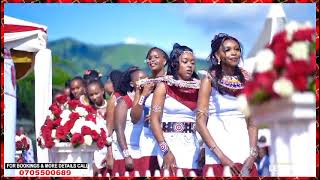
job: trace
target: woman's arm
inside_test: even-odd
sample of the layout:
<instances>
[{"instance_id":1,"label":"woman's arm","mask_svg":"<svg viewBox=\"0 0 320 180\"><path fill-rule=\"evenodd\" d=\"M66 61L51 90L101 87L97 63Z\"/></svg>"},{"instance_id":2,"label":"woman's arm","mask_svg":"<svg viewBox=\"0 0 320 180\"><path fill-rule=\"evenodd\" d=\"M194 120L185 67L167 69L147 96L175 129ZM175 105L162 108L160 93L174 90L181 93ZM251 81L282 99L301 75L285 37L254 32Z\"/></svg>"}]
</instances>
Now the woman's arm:
<instances>
[{"instance_id":1,"label":"woman's arm","mask_svg":"<svg viewBox=\"0 0 320 180\"><path fill-rule=\"evenodd\" d=\"M163 112L164 105L166 94L166 88L164 83L159 83L156 87L153 98L151 108L151 128L154 135L158 143L163 154L163 168L171 170L174 175L176 166L175 158L169 148L165 141L165 139L163 135L163 131L161 125L161 120Z\"/></svg>"},{"instance_id":2,"label":"woman's arm","mask_svg":"<svg viewBox=\"0 0 320 180\"><path fill-rule=\"evenodd\" d=\"M131 110L131 114L132 123L137 123L140 119L144 108L144 104L146 99L152 92L153 86L154 88L153 82L152 84L148 84L144 86L142 92L141 91L141 90L137 88L135 91L135 95L133 103L133 106Z\"/></svg>"},{"instance_id":3,"label":"woman's arm","mask_svg":"<svg viewBox=\"0 0 320 180\"><path fill-rule=\"evenodd\" d=\"M207 127L208 114L209 100L212 86L211 85L211 80L209 77L205 77L201 82L200 90L199 90L197 106L196 124L196 128L205 143L210 149L212 151L217 155L223 165L231 166L230 167L232 174L238 174L241 172L240 171L230 159L226 156L224 154L221 150L217 145L210 133Z\"/></svg>"},{"instance_id":4,"label":"woman's arm","mask_svg":"<svg viewBox=\"0 0 320 180\"><path fill-rule=\"evenodd\" d=\"M123 99L120 99L120 100L116 106L115 109L114 121L115 129L117 137L117 140L125 160L126 168L126 170L130 171L133 170L133 160L128 150L128 148L124 131L125 131L126 126L126 122L128 107L126 103Z\"/></svg>"},{"instance_id":5,"label":"woman's arm","mask_svg":"<svg viewBox=\"0 0 320 180\"><path fill-rule=\"evenodd\" d=\"M108 100L106 114L105 120L106 118L107 124L108 136L112 136L112 135L114 128L114 118L115 104L116 98L114 95Z\"/></svg>"}]
</instances>

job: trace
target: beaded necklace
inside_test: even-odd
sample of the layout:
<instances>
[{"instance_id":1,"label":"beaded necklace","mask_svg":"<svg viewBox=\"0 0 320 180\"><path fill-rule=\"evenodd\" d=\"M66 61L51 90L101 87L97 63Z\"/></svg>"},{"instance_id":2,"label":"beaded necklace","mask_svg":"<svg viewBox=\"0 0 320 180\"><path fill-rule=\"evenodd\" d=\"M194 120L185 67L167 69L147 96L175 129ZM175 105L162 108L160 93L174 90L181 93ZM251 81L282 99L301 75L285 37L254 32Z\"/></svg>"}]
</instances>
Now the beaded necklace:
<instances>
[{"instance_id":1,"label":"beaded necklace","mask_svg":"<svg viewBox=\"0 0 320 180\"><path fill-rule=\"evenodd\" d=\"M243 83L241 83L237 76L223 76L223 78L222 79L218 81L218 84L223 87L231 90L239 90L244 88L244 87Z\"/></svg>"}]
</instances>

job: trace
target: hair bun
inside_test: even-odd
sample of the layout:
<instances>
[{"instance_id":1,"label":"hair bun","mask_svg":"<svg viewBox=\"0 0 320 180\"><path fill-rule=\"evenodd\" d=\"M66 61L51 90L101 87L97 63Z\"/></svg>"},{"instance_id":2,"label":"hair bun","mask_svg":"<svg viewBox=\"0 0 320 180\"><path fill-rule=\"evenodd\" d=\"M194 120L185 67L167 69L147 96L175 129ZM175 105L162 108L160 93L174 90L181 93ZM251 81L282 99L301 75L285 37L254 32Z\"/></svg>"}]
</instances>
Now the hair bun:
<instances>
[{"instance_id":1,"label":"hair bun","mask_svg":"<svg viewBox=\"0 0 320 180\"><path fill-rule=\"evenodd\" d=\"M173 45L173 49L181 47L180 44L176 43Z\"/></svg>"}]
</instances>

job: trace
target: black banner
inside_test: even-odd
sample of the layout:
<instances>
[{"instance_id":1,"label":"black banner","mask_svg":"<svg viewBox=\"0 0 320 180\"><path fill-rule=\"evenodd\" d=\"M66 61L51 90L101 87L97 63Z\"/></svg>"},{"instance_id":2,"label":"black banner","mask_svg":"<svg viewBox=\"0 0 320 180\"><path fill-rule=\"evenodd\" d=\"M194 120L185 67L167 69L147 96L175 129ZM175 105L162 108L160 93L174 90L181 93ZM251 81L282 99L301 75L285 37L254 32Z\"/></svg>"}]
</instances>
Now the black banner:
<instances>
[{"instance_id":1,"label":"black banner","mask_svg":"<svg viewBox=\"0 0 320 180\"><path fill-rule=\"evenodd\" d=\"M88 169L88 164L86 163L5 163L5 168L8 169Z\"/></svg>"}]
</instances>

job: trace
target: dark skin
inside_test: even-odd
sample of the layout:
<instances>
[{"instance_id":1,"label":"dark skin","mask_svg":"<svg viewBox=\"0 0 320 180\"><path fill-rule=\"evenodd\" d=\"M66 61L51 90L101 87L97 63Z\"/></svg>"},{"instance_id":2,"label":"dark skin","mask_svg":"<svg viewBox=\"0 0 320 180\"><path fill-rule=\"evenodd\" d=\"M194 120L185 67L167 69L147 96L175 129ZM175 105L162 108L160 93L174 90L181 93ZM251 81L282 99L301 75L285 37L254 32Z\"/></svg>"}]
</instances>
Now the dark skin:
<instances>
[{"instance_id":1,"label":"dark skin","mask_svg":"<svg viewBox=\"0 0 320 180\"><path fill-rule=\"evenodd\" d=\"M93 102L96 106L102 106L104 102L103 93L104 95L104 89L97 84L90 84L87 88L87 93L88 97L92 103ZM105 158L102 160L101 165L105 164L106 162L107 166L107 169L111 170L113 166L113 162L112 149L110 145L107 149L107 153ZM96 168L94 174L97 173L97 169ZM109 130L108 131L109 133Z\"/></svg>"},{"instance_id":2,"label":"dark skin","mask_svg":"<svg viewBox=\"0 0 320 180\"><path fill-rule=\"evenodd\" d=\"M157 49L153 49L155 50L152 50L147 58L148 67L152 72L152 78L160 77L165 75L165 71L164 69L166 62L166 60L163 55L162 52ZM151 94L154 89L155 85L153 82L152 84L148 84L143 87L143 89L137 88L136 86L135 91L135 97L136 95L131 112L131 118L133 119L133 123L135 123L139 121L141 117L143 110L144 106L138 104L140 97L143 96L146 98ZM150 120L150 116L146 116L145 120L148 121Z\"/></svg>"},{"instance_id":3,"label":"dark skin","mask_svg":"<svg viewBox=\"0 0 320 180\"><path fill-rule=\"evenodd\" d=\"M72 95L73 95L75 99L80 99L81 96L85 94L85 87L84 83L79 80L76 79L76 80L71 81L70 86L70 91Z\"/></svg>"},{"instance_id":4,"label":"dark skin","mask_svg":"<svg viewBox=\"0 0 320 180\"><path fill-rule=\"evenodd\" d=\"M187 53L183 53L179 58L179 62L178 79L187 81L192 80L192 74L195 69L195 65L194 56L191 54ZM165 140L163 133L163 131L161 125L161 120L163 113L162 112L157 112L151 111L151 128L156 140L159 143ZM163 109L166 95L166 88L164 83L159 83L156 88L154 92L153 100L152 101L152 106L160 106L162 111ZM167 169L171 172L171 174L175 175L176 171L176 161L174 156L169 147L169 151L163 158L163 164L162 168Z\"/></svg>"},{"instance_id":5,"label":"dark skin","mask_svg":"<svg viewBox=\"0 0 320 180\"><path fill-rule=\"evenodd\" d=\"M128 149L126 138L124 133L126 125L127 115L128 110L129 108L123 99L120 99L117 105L116 104L114 120L115 130L117 135L117 139L122 152L124 149ZM147 77L146 76L146 74L142 71L138 70L140 71L135 71L131 76L131 80L130 84L133 88L137 80ZM134 169L133 158L130 156L125 158L125 167L127 171L131 171Z\"/></svg>"},{"instance_id":6,"label":"dark skin","mask_svg":"<svg viewBox=\"0 0 320 180\"><path fill-rule=\"evenodd\" d=\"M206 144L213 149L213 152L217 155L221 162L225 166L229 166L233 176L238 176L242 170L236 166L234 162L222 152L222 151L217 145L214 139L211 135L207 127L207 117L204 115L197 116L196 125L197 130ZM217 59L221 61L221 63L224 75L233 75L235 68L238 64L240 59L241 54L239 45L236 41L232 40L226 40L215 55ZM211 85L212 77L205 77L201 82L201 84L199 92L197 105L198 109L204 111L208 110L209 104L209 100L211 92L212 87ZM249 142L251 147L256 147L258 131L254 121L249 118L246 119L249 138ZM248 165L248 167L252 168L255 160L255 157L250 156L242 163Z\"/></svg>"}]
</instances>

